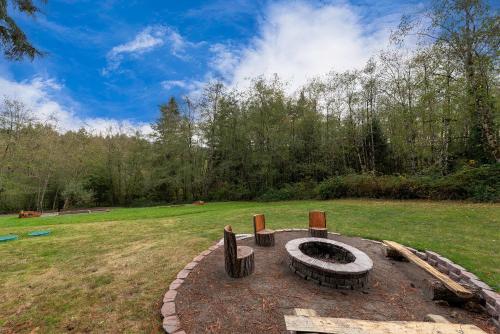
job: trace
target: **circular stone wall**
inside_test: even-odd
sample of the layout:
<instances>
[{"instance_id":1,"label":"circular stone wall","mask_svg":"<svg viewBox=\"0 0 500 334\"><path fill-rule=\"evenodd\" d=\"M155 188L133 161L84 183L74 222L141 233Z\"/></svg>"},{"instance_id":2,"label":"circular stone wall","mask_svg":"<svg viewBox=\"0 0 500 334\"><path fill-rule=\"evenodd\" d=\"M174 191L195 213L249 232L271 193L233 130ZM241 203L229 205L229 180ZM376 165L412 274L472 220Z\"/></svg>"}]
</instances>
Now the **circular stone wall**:
<instances>
[{"instance_id":1,"label":"circular stone wall","mask_svg":"<svg viewBox=\"0 0 500 334\"><path fill-rule=\"evenodd\" d=\"M320 238L302 238L289 241L286 245L286 249L288 254L288 264L291 270L300 276L304 278L329 287L345 289L356 289L365 287L368 282L368 277L369 273L373 267L373 262L365 253L356 248L343 243L328 239Z\"/></svg>"}]
</instances>

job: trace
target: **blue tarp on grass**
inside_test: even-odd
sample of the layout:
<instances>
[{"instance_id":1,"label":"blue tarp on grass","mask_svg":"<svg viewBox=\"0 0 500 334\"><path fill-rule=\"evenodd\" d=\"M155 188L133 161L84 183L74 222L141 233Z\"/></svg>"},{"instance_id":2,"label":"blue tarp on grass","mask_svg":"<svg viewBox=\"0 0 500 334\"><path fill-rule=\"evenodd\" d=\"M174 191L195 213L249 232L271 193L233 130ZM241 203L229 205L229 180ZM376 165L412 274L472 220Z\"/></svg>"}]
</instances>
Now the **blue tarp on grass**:
<instances>
[{"instance_id":1,"label":"blue tarp on grass","mask_svg":"<svg viewBox=\"0 0 500 334\"><path fill-rule=\"evenodd\" d=\"M0 242L5 242L15 240L19 239L17 235L2 235L4 236L0 236Z\"/></svg>"},{"instance_id":2,"label":"blue tarp on grass","mask_svg":"<svg viewBox=\"0 0 500 334\"><path fill-rule=\"evenodd\" d=\"M40 231L35 231L28 233L28 236L36 237L37 236L45 236L51 233L49 232L51 231L46 230L42 230Z\"/></svg>"}]
</instances>

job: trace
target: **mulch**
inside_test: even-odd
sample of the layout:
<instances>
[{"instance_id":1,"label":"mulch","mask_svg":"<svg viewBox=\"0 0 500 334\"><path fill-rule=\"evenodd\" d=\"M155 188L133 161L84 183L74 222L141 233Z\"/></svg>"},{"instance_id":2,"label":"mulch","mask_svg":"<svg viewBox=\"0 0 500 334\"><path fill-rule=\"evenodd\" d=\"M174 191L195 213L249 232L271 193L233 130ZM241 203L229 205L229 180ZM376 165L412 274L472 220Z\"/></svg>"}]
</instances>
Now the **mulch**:
<instances>
[{"instance_id":1,"label":"mulch","mask_svg":"<svg viewBox=\"0 0 500 334\"><path fill-rule=\"evenodd\" d=\"M192 272L178 290L176 305L182 328L188 333L286 333L284 315L293 313L294 308L314 309L319 316L388 321L423 321L426 314L439 314L454 323L474 324L490 333L494 333L494 329L488 322L488 315L481 313L475 313L456 307L433 301L426 300L422 293L423 281L432 277L412 263L390 260L384 256L382 246L376 243L356 238L341 236L329 236L330 239L337 240L355 247L366 253L373 261L374 267L370 275L370 286L363 290L339 290L328 288L306 280L291 272L286 263L286 252L284 246L288 240L307 236L307 232L281 232L275 234L275 247L260 247L254 244L254 238L238 241L239 245L252 246L255 252L255 273L242 279L233 279L227 276L224 269L224 255L223 247L218 248L204 259Z\"/></svg>"}]
</instances>

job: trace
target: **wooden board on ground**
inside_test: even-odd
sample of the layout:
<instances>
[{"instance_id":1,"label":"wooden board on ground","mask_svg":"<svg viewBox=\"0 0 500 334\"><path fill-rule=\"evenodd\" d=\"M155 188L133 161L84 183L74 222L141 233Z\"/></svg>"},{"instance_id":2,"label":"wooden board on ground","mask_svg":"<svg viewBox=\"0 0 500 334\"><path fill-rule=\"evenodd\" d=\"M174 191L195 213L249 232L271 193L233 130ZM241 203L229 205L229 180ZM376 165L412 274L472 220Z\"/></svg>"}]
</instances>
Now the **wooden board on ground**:
<instances>
[{"instance_id":1,"label":"wooden board on ground","mask_svg":"<svg viewBox=\"0 0 500 334\"><path fill-rule=\"evenodd\" d=\"M295 308L294 311L295 315L300 316L317 316L317 314L315 310L311 309Z\"/></svg>"},{"instance_id":2,"label":"wooden board on ground","mask_svg":"<svg viewBox=\"0 0 500 334\"><path fill-rule=\"evenodd\" d=\"M341 334L439 334L484 334L487 333L474 325L421 322L399 321L388 322L380 321L372 321L341 318L331 318L304 316L291 316L285 315L286 330L300 332L311 332Z\"/></svg>"},{"instance_id":3,"label":"wooden board on ground","mask_svg":"<svg viewBox=\"0 0 500 334\"><path fill-rule=\"evenodd\" d=\"M446 275L442 273L431 265L418 257L405 247L398 243L391 241L384 240L383 242L389 247L394 250L398 252L407 259L420 267L436 278L444 284L447 288L458 296L462 298L473 298L473 293L469 290L458 283L454 281Z\"/></svg>"}]
</instances>

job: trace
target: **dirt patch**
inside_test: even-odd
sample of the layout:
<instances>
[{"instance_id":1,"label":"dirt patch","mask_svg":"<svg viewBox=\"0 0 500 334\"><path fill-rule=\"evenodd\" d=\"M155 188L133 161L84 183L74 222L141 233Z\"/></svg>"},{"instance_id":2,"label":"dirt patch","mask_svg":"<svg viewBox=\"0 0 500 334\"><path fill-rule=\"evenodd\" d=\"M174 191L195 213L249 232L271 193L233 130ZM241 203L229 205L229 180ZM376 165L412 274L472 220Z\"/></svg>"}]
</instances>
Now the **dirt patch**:
<instances>
[{"instance_id":1,"label":"dirt patch","mask_svg":"<svg viewBox=\"0 0 500 334\"><path fill-rule=\"evenodd\" d=\"M284 319L284 314L292 314L294 308L305 308L314 309L320 316L350 318L370 320L423 321L425 314L440 314L452 322L474 324L491 333L495 330L488 323L488 315L469 312L459 308L441 305L425 299L422 293L423 280L431 277L414 264L389 260L382 254L382 245L360 239L341 236L330 236L330 238L355 247L366 253L372 260L374 264L370 277L369 287L363 290L339 290L328 288L306 280L291 272L286 263L286 253L284 245L290 240L307 236L307 232L284 232L275 234L275 247L264 248L256 246L253 238L237 242L241 245L253 246L255 253L255 274L241 279L232 279L227 276L224 269L223 248L219 248L204 259L192 272L178 291L176 305L183 329L188 333L286 333Z\"/></svg>"}]
</instances>

